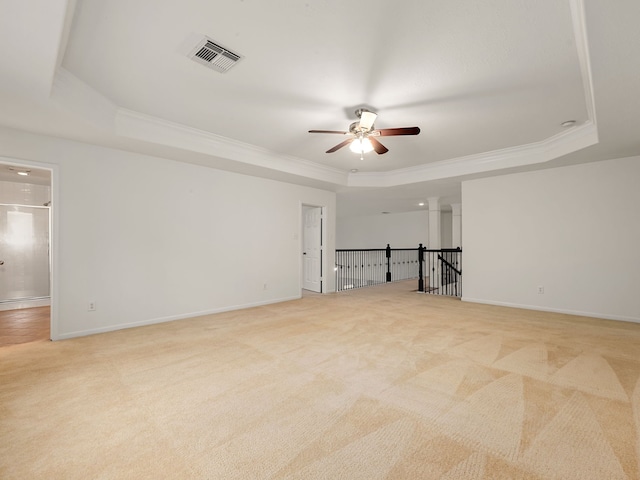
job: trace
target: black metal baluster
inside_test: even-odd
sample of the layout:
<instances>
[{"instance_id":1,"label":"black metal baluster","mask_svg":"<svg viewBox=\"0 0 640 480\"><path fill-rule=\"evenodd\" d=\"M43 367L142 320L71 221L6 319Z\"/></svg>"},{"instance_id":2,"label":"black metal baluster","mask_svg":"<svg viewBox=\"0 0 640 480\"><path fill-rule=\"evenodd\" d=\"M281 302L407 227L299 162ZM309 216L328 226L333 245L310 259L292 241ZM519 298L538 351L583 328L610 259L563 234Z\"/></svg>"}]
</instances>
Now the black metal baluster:
<instances>
[{"instance_id":1,"label":"black metal baluster","mask_svg":"<svg viewBox=\"0 0 640 480\"><path fill-rule=\"evenodd\" d=\"M422 292L426 291L424 289L423 266L424 254L423 245L419 243L418 252L418 291Z\"/></svg>"}]
</instances>

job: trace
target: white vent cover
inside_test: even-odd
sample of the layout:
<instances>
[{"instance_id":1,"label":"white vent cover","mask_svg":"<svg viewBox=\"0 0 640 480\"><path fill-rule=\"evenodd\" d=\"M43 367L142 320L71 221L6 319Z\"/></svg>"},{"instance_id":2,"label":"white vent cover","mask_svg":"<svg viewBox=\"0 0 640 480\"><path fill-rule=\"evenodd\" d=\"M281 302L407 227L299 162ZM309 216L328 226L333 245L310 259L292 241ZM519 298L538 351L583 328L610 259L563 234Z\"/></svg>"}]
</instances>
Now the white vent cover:
<instances>
[{"instance_id":1,"label":"white vent cover","mask_svg":"<svg viewBox=\"0 0 640 480\"><path fill-rule=\"evenodd\" d=\"M243 57L216 43L208 37L203 37L188 55L191 58L195 61L222 73L224 73L236 64Z\"/></svg>"}]
</instances>

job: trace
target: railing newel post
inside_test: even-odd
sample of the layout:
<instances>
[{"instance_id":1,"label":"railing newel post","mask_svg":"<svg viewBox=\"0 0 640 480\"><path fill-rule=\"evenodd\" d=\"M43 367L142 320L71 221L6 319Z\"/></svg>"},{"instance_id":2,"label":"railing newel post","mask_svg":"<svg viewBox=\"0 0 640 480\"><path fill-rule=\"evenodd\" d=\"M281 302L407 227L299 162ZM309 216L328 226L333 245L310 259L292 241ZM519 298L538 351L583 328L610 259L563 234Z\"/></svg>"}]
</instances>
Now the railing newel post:
<instances>
[{"instance_id":1,"label":"railing newel post","mask_svg":"<svg viewBox=\"0 0 640 480\"><path fill-rule=\"evenodd\" d=\"M392 277L391 276L391 251L390 244L387 244L386 250L387 266L386 278L386 282L391 282Z\"/></svg>"},{"instance_id":2,"label":"railing newel post","mask_svg":"<svg viewBox=\"0 0 640 480\"><path fill-rule=\"evenodd\" d=\"M418 262L419 266L418 279L418 291L422 292L426 291L424 289L423 266L424 258L424 253L423 244L421 243L419 244L418 253Z\"/></svg>"}]
</instances>

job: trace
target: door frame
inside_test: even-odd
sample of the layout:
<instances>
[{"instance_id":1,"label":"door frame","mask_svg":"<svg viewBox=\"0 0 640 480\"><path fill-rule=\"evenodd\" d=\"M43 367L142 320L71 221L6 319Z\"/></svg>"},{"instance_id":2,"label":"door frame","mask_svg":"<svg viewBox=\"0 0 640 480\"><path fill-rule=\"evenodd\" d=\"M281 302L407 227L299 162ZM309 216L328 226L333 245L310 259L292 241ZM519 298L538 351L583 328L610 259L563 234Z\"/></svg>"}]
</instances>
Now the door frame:
<instances>
[{"instance_id":1,"label":"door frame","mask_svg":"<svg viewBox=\"0 0 640 480\"><path fill-rule=\"evenodd\" d=\"M60 208L59 201L59 166L54 164L0 156L0 165L5 166L12 166L45 170L49 170L51 178L50 185L51 195L49 236L50 262L49 276L50 294L50 339L55 340L59 339L58 331L59 279L59 212Z\"/></svg>"},{"instance_id":2,"label":"door frame","mask_svg":"<svg viewBox=\"0 0 640 480\"><path fill-rule=\"evenodd\" d=\"M326 280L325 276L326 268L325 248L326 244L326 206L306 203L302 202L300 205L300 212L299 216L300 220L300 243L299 250L300 273L299 277L300 291L304 290L304 267L303 254L305 243L305 212L304 214L305 207L314 208L319 208L321 213L320 236L320 269L319 274L320 292L318 293L324 294L326 290Z\"/></svg>"}]
</instances>

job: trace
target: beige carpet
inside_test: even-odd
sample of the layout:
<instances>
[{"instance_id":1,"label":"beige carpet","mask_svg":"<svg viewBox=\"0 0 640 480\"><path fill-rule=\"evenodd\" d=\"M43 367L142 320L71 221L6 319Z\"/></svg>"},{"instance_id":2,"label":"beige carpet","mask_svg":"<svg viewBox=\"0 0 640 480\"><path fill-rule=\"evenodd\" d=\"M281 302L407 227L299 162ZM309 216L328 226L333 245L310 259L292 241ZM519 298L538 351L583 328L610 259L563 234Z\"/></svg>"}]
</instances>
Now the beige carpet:
<instances>
[{"instance_id":1,"label":"beige carpet","mask_svg":"<svg viewBox=\"0 0 640 480\"><path fill-rule=\"evenodd\" d=\"M308 296L298 301L64 341L16 345L0 349L0 479L591 479L639 479L640 405L640 325L479 305L412 292L405 282L325 296Z\"/></svg>"}]
</instances>

